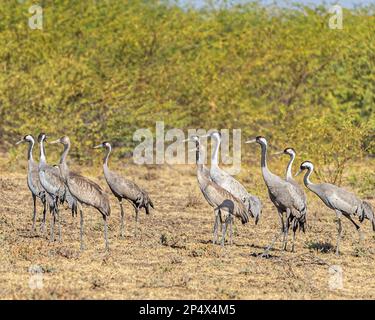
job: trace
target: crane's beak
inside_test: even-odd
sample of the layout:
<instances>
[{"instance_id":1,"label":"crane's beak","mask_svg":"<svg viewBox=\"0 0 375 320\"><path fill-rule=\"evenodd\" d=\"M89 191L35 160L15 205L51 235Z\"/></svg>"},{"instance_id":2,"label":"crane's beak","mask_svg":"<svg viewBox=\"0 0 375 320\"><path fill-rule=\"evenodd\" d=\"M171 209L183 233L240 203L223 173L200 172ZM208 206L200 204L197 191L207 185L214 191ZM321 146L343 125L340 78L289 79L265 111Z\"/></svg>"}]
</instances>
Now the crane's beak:
<instances>
[{"instance_id":1,"label":"crane's beak","mask_svg":"<svg viewBox=\"0 0 375 320\"><path fill-rule=\"evenodd\" d=\"M51 144L55 144L60 143L60 139L55 140L47 143Z\"/></svg>"},{"instance_id":2,"label":"crane's beak","mask_svg":"<svg viewBox=\"0 0 375 320\"><path fill-rule=\"evenodd\" d=\"M15 144L18 145L23 142L25 141L23 139L19 141Z\"/></svg>"},{"instance_id":3,"label":"crane's beak","mask_svg":"<svg viewBox=\"0 0 375 320\"><path fill-rule=\"evenodd\" d=\"M284 151L280 151L280 152L273 153L272 155L277 156L275 155L280 155L284 153Z\"/></svg>"},{"instance_id":4,"label":"crane's beak","mask_svg":"<svg viewBox=\"0 0 375 320\"><path fill-rule=\"evenodd\" d=\"M254 139L249 140L244 143L246 144L255 143L256 141L255 137Z\"/></svg>"},{"instance_id":5,"label":"crane's beak","mask_svg":"<svg viewBox=\"0 0 375 320\"><path fill-rule=\"evenodd\" d=\"M301 168L295 176L296 177L300 175L303 171Z\"/></svg>"},{"instance_id":6,"label":"crane's beak","mask_svg":"<svg viewBox=\"0 0 375 320\"><path fill-rule=\"evenodd\" d=\"M101 143L100 145L94 146L93 149L96 149L104 147L103 146Z\"/></svg>"}]
</instances>

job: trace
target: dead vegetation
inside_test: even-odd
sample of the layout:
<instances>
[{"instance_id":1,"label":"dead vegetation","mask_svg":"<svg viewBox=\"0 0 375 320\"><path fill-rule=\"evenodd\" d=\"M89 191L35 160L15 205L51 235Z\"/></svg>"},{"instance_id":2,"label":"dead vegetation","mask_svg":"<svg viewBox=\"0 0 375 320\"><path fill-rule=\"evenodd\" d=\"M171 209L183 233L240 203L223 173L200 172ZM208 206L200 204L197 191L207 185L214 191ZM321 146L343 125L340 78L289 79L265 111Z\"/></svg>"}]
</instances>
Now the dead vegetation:
<instances>
[{"instance_id":1,"label":"dead vegetation","mask_svg":"<svg viewBox=\"0 0 375 320\"><path fill-rule=\"evenodd\" d=\"M119 207L116 199L111 196L112 213L109 223L110 227L109 236L111 250L108 254L103 251L102 227L100 213L86 207L85 243L87 250L79 252L79 219L72 217L67 210L62 213L63 243L49 243L48 234L42 235L39 230L35 233L30 232L32 211L31 198L26 185L25 173L1 173L0 185L0 294L3 299L219 299L349 299L375 298L375 279L373 275L375 252L375 239L369 223L362 224L365 237L362 246L358 246L358 235L349 221L344 221L344 236L342 246L342 256L335 257L336 226L333 212L325 208L314 195L308 192L309 208L309 227L306 234L297 234L296 253L281 252L279 242L267 260L259 256L278 230L277 214L263 190L257 190L265 206L263 216L256 227L252 220L248 225L235 224L234 246L221 247L211 244L213 220L213 211L204 201L189 167L166 167L150 168L132 166L123 170L136 180L142 182L155 200L155 209L150 216L140 215L140 233L134 237L134 219L132 207L126 204L126 236L124 240L119 237ZM343 274L343 287L336 289L329 286L332 276L330 267L341 266ZM107 189L99 170L90 169L90 175ZM34 278L41 276L42 286L33 286ZM41 209L39 205L38 224L41 219ZM255 184L261 186L261 182L256 180ZM251 188L250 182L245 183Z\"/></svg>"}]
</instances>

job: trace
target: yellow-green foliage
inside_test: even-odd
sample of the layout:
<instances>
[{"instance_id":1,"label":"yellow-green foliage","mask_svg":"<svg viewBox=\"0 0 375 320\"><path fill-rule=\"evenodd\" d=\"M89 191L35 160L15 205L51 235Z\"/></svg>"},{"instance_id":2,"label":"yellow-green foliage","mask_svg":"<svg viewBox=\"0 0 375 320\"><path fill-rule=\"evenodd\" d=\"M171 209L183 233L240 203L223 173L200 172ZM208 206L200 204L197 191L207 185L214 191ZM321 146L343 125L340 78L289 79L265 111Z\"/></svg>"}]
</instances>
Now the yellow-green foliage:
<instances>
[{"instance_id":1,"label":"yellow-green foliage","mask_svg":"<svg viewBox=\"0 0 375 320\"><path fill-rule=\"evenodd\" d=\"M70 135L74 145L72 156L83 161L93 157L91 146L103 140L114 141L119 157L133 147L132 134L139 127L153 128L156 120L164 120L167 127L194 128L242 128L244 138L260 134L267 137L278 147L292 146L309 159L326 165L339 164L367 152L373 152L375 93L375 34L374 7L355 11L344 10L344 30L328 29L329 14L324 7L275 8L271 10L254 3L246 5L208 9L183 8L163 1L59 0L40 1L44 9L44 30L31 30L28 26L28 8L33 1L5 1L1 6L0 33L0 137L6 148L17 138L27 133L46 132L53 136L64 134Z\"/></svg>"}]
</instances>

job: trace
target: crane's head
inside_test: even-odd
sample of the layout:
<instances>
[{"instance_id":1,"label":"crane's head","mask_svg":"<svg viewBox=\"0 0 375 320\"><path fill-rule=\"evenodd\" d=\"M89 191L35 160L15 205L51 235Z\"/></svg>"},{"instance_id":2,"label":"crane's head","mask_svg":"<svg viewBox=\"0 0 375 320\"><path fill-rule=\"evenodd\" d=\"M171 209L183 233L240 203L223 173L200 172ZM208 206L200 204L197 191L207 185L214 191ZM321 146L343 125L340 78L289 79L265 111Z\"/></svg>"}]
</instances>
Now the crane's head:
<instances>
[{"instance_id":1,"label":"crane's head","mask_svg":"<svg viewBox=\"0 0 375 320\"><path fill-rule=\"evenodd\" d=\"M64 136L56 140L50 142L50 144L55 144L60 143L64 145L66 145L70 144L70 140L68 136Z\"/></svg>"},{"instance_id":2,"label":"crane's head","mask_svg":"<svg viewBox=\"0 0 375 320\"><path fill-rule=\"evenodd\" d=\"M248 144L253 143L257 143L261 145L267 146L267 142L266 138L265 138L262 136L257 136L256 138L249 140L244 143Z\"/></svg>"},{"instance_id":3,"label":"crane's head","mask_svg":"<svg viewBox=\"0 0 375 320\"><path fill-rule=\"evenodd\" d=\"M303 161L305 162L301 163L299 172L295 175L297 176L303 172L305 170L313 171L314 167L312 163L313 162L307 161Z\"/></svg>"},{"instance_id":4,"label":"crane's head","mask_svg":"<svg viewBox=\"0 0 375 320\"><path fill-rule=\"evenodd\" d=\"M105 148L110 149L111 147L110 143L106 141L98 145L93 147L95 149L101 148Z\"/></svg>"},{"instance_id":5,"label":"crane's head","mask_svg":"<svg viewBox=\"0 0 375 320\"><path fill-rule=\"evenodd\" d=\"M283 153L291 156L295 156L296 154L295 150L292 148L289 147L285 149Z\"/></svg>"},{"instance_id":6,"label":"crane's head","mask_svg":"<svg viewBox=\"0 0 375 320\"><path fill-rule=\"evenodd\" d=\"M16 143L16 145L17 145L24 142L34 143L34 137L33 139L32 135L28 134L29 135L25 135L21 140Z\"/></svg>"},{"instance_id":7,"label":"crane's head","mask_svg":"<svg viewBox=\"0 0 375 320\"><path fill-rule=\"evenodd\" d=\"M214 139L218 141L222 140L221 139L221 133L219 131L215 131L213 132L209 135L209 136Z\"/></svg>"},{"instance_id":8,"label":"crane's head","mask_svg":"<svg viewBox=\"0 0 375 320\"><path fill-rule=\"evenodd\" d=\"M47 141L47 135L44 133L40 133L38 137L38 141L40 144L43 140L43 142L46 141Z\"/></svg>"}]
</instances>

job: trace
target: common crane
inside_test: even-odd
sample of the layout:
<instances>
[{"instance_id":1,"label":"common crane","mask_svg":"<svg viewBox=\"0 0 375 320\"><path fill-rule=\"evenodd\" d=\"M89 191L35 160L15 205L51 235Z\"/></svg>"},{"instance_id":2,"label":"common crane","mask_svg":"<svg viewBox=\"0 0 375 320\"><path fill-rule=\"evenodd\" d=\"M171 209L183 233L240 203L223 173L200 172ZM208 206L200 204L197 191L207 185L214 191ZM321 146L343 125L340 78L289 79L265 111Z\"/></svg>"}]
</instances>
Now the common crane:
<instances>
[{"instance_id":1,"label":"common crane","mask_svg":"<svg viewBox=\"0 0 375 320\"><path fill-rule=\"evenodd\" d=\"M52 143L60 143L65 147L58 167L64 182L70 193L77 202L77 207L80 213L80 246L81 250L84 250L83 238L84 226L82 204L94 207L101 213L104 223L105 250L109 250L107 218L110 216L110 205L108 196L98 184L89 179L70 170L66 162L67 157L71 146L69 137L64 136L59 139L51 142Z\"/></svg>"},{"instance_id":2,"label":"common crane","mask_svg":"<svg viewBox=\"0 0 375 320\"><path fill-rule=\"evenodd\" d=\"M128 201L134 208L135 212L135 233L137 233L137 226L139 210L143 208L145 209L146 214L150 214L150 208L154 209L154 205L149 195L145 190L140 187L135 183L125 178L116 172L109 169L108 165L108 161L112 148L110 142L104 142L94 147L95 149L100 148L105 148L107 151L103 161L103 170L105 178L109 187L114 195L118 200L120 205L121 217L121 222L120 233L121 237L124 237L124 212L122 200L124 199Z\"/></svg>"},{"instance_id":3,"label":"common crane","mask_svg":"<svg viewBox=\"0 0 375 320\"><path fill-rule=\"evenodd\" d=\"M255 220L255 224L257 224L260 218L262 210L262 206L261 202L259 198L248 193L245 187L238 181L225 171L221 169L218 165L218 155L221 142L221 137L220 133L215 131L210 136L215 142L215 146L211 159L210 176L213 181L226 190L242 201L248 209L249 213Z\"/></svg>"},{"instance_id":4,"label":"common crane","mask_svg":"<svg viewBox=\"0 0 375 320\"><path fill-rule=\"evenodd\" d=\"M38 141L40 145L40 160L38 168L39 178L42 186L48 195L49 199L49 203L50 211L52 215L51 224L50 237L50 241L54 242L54 226L57 218L58 224L58 231L59 241L61 241L61 226L59 216L59 203L64 201L65 193L65 188L63 180L57 167L48 165L46 161L45 147L44 144L47 140L47 136L45 133L41 133L38 137Z\"/></svg>"},{"instance_id":5,"label":"common crane","mask_svg":"<svg viewBox=\"0 0 375 320\"><path fill-rule=\"evenodd\" d=\"M287 244L288 230L292 225L293 235L292 252L294 249L295 233L299 227L303 232L304 229L306 209L305 203L292 184L274 174L268 169L267 162L267 141L263 136L259 136L254 139L250 140L244 143L258 143L261 147L261 169L263 177L269 193L269 197L277 209L279 216L281 227L281 232L273 241L270 246L266 249L266 254L271 249L277 239L283 234L283 250L286 250ZM284 223L284 212L286 215L285 225Z\"/></svg>"},{"instance_id":6,"label":"common crane","mask_svg":"<svg viewBox=\"0 0 375 320\"><path fill-rule=\"evenodd\" d=\"M32 231L35 232L36 216L36 199L39 198L43 205L43 218L41 226L42 233L45 231L45 227L47 204L46 193L42 186L40 182L38 170L38 163L34 161L33 156L33 150L35 143L35 141L32 135L29 134L24 136L21 140L16 143L16 145L23 143L29 143L28 150L28 164L27 183L28 187L31 192L33 201L33 206Z\"/></svg>"},{"instance_id":7,"label":"common crane","mask_svg":"<svg viewBox=\"0 0 375 320\"><path fill-rule=\"evenodd\" d=\"M337 217L338 233L337 239L336 254L339 255L339 248L342 235L342 226L341 217L344 216L352 222L358 232L361 240L360 226L352 219L357 215L361 224L365 218L371 221L373 230L375 233L375 221L373 209L369 203L360 199L352 193L344 189L329 183L314 184L309 180L314 168L313 164L309 161L305 161L300 165L300 170L297 175L301 173L305 170L307 170L304 177L304 183L306 187L320 198L326 206L335 211Z\"/></svg>"},{"instance_id":8,"label":"common crane","mask_svg":"<svg viewBox=\"0 0 375 320\"><path fill-rule=\"evenodd\" d=\"M233 217L237 217L244 224L249 221L249 217L248 210L242 202L229 192L210 179L208 170L202 163L201 157L202 150L201 150L199 137L193 135L190 139L196 143L196 153L197 175L198 183L201 191L207 202L214 208L215 220L213 236L213 243L215 244L217 240L218 224L221 223L222 227L222 234L221 245L224 246L228 222L230 226L230 243L232 243L232 229Z\"/></svg>"},{"instance_id":9,"label":"common crane","mask_svg":"<svg viewBox=\"0 0 375 320\"><path fill-rule=\"evenodd\" d=\"M285 176L285 180L291 183L295 188L300 197L303 199L306 209L306 211L304 216L306 219L307 213L307 198L305 193L303 189L297 182L294 178L292 172L292 168L294 161L296 157L296 153L294 149L289 147L285 149L283 150L285 151L275 153L275 155L282 154L289 155L290 159L287 166ZM302 227L304 232L305 225L306 224L302 224L301 226Z\"/></svg>"}]
</instances>

